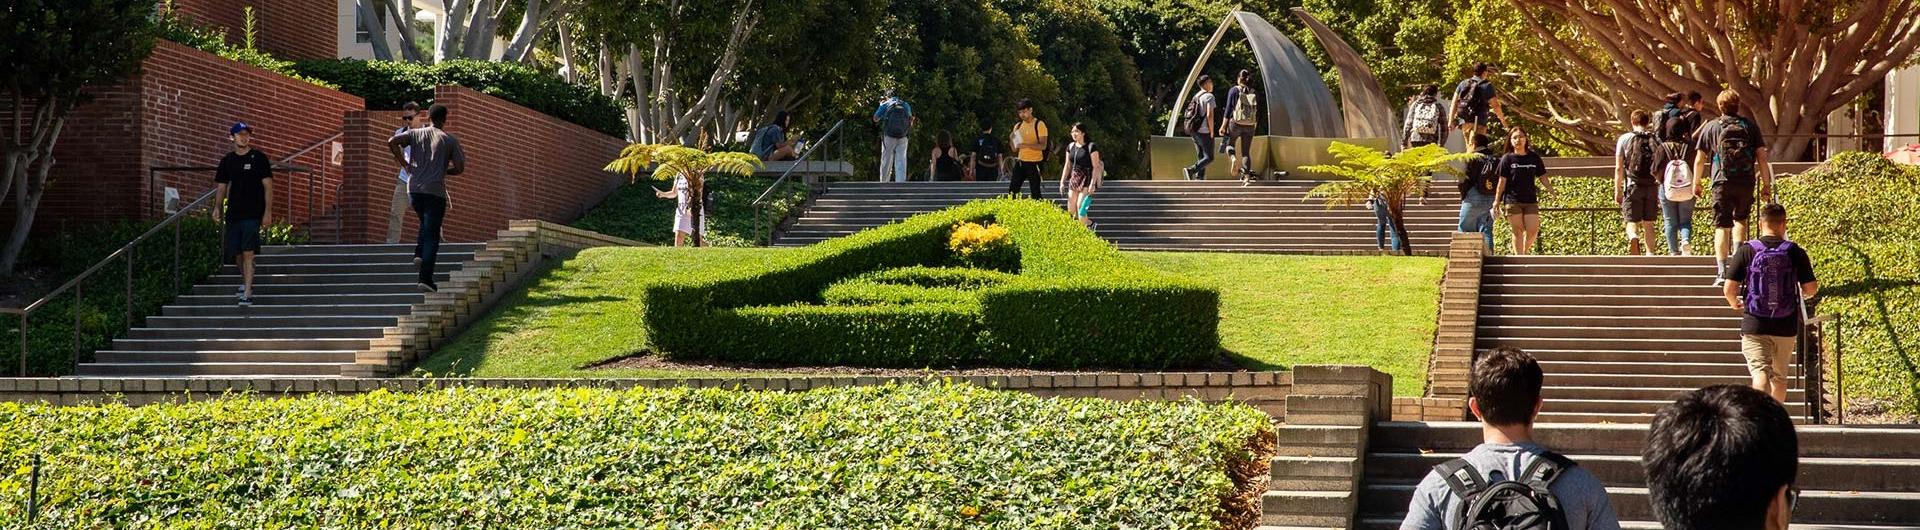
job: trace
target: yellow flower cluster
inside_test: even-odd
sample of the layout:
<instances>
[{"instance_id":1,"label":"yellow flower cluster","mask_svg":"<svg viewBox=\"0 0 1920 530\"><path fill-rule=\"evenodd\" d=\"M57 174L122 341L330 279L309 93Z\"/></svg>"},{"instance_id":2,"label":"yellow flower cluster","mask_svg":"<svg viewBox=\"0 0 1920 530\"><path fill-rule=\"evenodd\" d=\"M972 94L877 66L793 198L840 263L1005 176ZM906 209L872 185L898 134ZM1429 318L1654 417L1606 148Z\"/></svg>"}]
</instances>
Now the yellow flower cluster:
<instances>
[{"instance_id":1,"label":"yellow flower cluster","mask_svg":"<svg viewBox=\"0 0 1920 530\"><path fill-rule=\"evenodd\" d=\"M984 225L972 222L962 222L955 225L951 234L948 246L951 251L964 260L973 256L1001 249L1009 244L1007 229L999 225Z\"/></svg>"}]
</instances>

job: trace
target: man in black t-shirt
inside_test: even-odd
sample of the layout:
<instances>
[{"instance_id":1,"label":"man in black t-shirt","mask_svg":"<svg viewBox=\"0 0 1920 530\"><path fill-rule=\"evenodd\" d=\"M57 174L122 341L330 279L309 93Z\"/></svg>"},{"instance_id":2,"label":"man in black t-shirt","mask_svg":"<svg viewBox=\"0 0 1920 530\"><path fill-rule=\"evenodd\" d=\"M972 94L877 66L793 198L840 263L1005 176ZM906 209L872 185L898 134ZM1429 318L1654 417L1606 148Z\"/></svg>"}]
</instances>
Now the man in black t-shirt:
<instances>
[{"instance_id":1,"label":"man in black t-shirt","mask_svg":"<svg viewBox=\"0 0 1920 530\"><path fill-rule=\"evenodd\" d=\"M260 236L261 227L271 223L271 213L268 207L271 203L272 189L271 173L273 164L264 153L250 146L251 129L246 123L237 123L230 128L230 137L234 145L233 151L225 155L217 167L215 179L219 186L215 202L217 213L224 204L224 226L223 263L238 259L242 282L237 302L241 306L252 305L254 257L261 247Z\"/></svg>"},{"instance_id":2,"label":"man in black t-shirt","mask_svg":"<svg viewBox=\"0 0 1920 530\"><path fill-rule=\"evenodd\" d=\"M1766 308L1765 301L1774 299L1764 290L1778 288L1798 291L1791 293L1775 293L1797 302L1815 296L1819 287L1808 253L1798 245L1786 240L1786 209L1779 204L1769 204L1762 209L1760 222L1761 234L1758 239L1739 246L1722 276L1725 281L1723 294L1730 306L1742 313L1741 338L1742 352L1748 362L1753 387L1770 394L1777 400L1785 402L1787 383L1785 376L1801 325L1804 307L1785 308L1786 316L1755 315L1750 308L1756 306ZM1791 282L1782 282L1748 275L1758 252L1755 244L1774 252L1786 245L1784 252L1790 266L1773 269L1776 273L1791 269ZM1769 271L1762 266L1760 275ZM1749 300L1759 296L1762 301Z\"/></svg>"},{"instance_id":3,"label":"man in black t-shirt","mask_svg":"<svg viewBox=\"0 0 1920 530\"><path fill-rule=\"evenodd\" d=\"M1001 180L1001 160L1004 150L1000 141L994 134L991 125L987 125L976 139L974 143L972 152L968 155L969 159L968 168L972 175L972 179L978 181L996 181Z\"/></svg>"}]
</instances>

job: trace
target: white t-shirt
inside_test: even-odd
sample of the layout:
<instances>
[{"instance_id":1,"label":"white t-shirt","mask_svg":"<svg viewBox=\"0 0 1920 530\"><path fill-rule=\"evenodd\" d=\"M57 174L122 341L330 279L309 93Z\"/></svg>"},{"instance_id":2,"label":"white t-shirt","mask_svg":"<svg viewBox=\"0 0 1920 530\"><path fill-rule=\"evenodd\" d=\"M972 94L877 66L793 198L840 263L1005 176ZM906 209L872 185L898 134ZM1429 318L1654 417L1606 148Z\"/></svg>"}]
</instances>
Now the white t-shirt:
<instances>
[{"instance_id":1,"label":"white t-shirt","mask_svg":"<svg viewBox=\"0 0 1920 530\"><path fill-rule=\"evenodd\" d=\"M410 174L406 168L408 166L403 166L398 175L398 177L401 183L408 183L410 180ZM402 157L406 162L411 163L411 146L407 146L402 149ZM397 129L393 135L397 136L405 133L411 129L404 126Z\"/></svg>"}]
</instances>

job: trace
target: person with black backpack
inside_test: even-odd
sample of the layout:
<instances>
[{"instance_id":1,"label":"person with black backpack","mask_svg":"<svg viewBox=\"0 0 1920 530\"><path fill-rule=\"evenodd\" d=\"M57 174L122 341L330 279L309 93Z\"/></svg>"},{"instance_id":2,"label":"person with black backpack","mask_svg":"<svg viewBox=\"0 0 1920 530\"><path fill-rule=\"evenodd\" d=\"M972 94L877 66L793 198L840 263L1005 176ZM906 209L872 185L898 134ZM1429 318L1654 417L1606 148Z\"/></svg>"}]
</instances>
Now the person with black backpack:
<instances>
[{"instance_id":1,"label":"person with black backpack","mask_svg":"<svg viewBox=\"0 0 1920 530\"><path fill-rule=\"evenodd\" d=\"M1805 301L1817 294L1819 286L1807 251L1786 238L1787 211L1780 204L1768 204L1761 211L1761 236L1740 247L1724 273L1724 296L1731 307L1742 314L1741 349L1748 365L1754 388L1768 393L1777 400L1785 402L1787 387L1786 372L1806 311Z\"/></svg>"},{"instance_id":2,"label":"person with black backpack","mask_svg":"<svg viewBox=\"0 0 1920 530\"><path fill-rule=\"evenodd\" d=\"M1046 123L1035 115L1034 102L1030 99L1021 99L1017 105L1017 111L1020 121L1013 125L1013 148L1015 152L1015 163L1008 194L1016 195L1023 181L1030 182L1031 199L1044 199L1041 190L1041 167L1051 150L1051 140Z\"/></svg>"},{"instance_id":3,"label":"person with black backpack","mask_svg":"<svg viewBox=\"0 0 1920 530\"><path fill-rule=\"evenodd\" d=\"M1533 424L1542 404L1543 371L1534 356L1510 346L1499 346L1479 356L1470 372L1468 408L1482 424L1483 443L1464 455L1434 467L1415 488L1401 530L1618 530L1620 526L1605 487L1596 477L1572 461L1533 442Z\"/></svg>"},{"instance_id":4,"label":"person with black backpack","mask_svg":"<svg viewBox=\"0 0 1920 530\"><path fill-rule=\"evenodd\" d=\"M1709 179L1714 199L1715 252L1717 270L1713 285L1723 284L1727 268L1726 262L1732 242L1748 240L1748 223L1756 197L1756 183L1759 198L1770 200L1773 175L1768 159L1769 152L1761 131L1754 121L1740 114L1743 109L1738 92L1730 89L1722 92L1715 100L1723 116L1701 126L1696 139L1695 175L1712 175ZM1712 172L1708 172L1710 161Z\"/></svg>"},{"instance_id":5,"label":"person with black backpack","mask_svg":"<svg viewBox=\"0 0 1920 530\"><path fill-rule=\"evenodd\" d=\"M1438 86L1429 83L1423 89L1421 93L1409 102L1404 115L1402 135L1404 142L1403 148L1408 149L1433 144L1444 144L1448 136L1448 114L1437 98ZM1468 139L1474 138L1469 134Z\"/></svg>"},{"instance_id":6,"label":"person with black backpack","mask_svg":"<svg viewBox=\"0 0 1920 530\"><path fill-rule=\"evenodd\" d=\"M1498 119L1503 127L1507 128L1511 127L1506 118L1496 88L1490 81L1495 69L1487 63L1477 63L1474 68L1474 75L1458 84L1454 93L1452 114L1465 135L1469 137L1473 134L1482 133L1491 116Z\"/></svg>"},{"instance_id":7,"label":"person with black backpack","mask_svg":"<svg viewBox=\"0 0 1920 530\"><path fill-rule=\"evenodd\" d=\"M1480 232L1486 241L1483 253L1491 253L1494 248L1494 221L1491 208L1495 201L1498 181L1496 170L1498 160L1491 148L1491 139L1481 133L1469 137L1468 150L1480 156L1466 162L1463 174L1457 185L1462 198L1458 229L1462 233Z\"/></svg>"},{"instance_id":8,"label":"person with black backpack","mask_svg":"<svg viewBox=\"0 0 1920 530\"><path fill-rule=\"evenodd\" d=\"M1191 96L1182 116L1186 132L1193 140L1197 153L1197 159L1195 164L1184 169L1185 177L1189 180L1204 180L1206 168L1213 160L1214 139L1213 132L1217 126L1216 99L1212 92L1213 84L1209 76L1203 74L1198 77L1198 91Z\"/></svg>"},{"instance_id":9,"label":"person with black backpack","mask_svg":"<svg viewBox=\"0 0 1920 530\"><path fill-rule=\"evenodd\" d=\"M1615 154L1614 198L1623 215L1625 233L1629 246L1629 254L1655 255L1653 244L1644 237L1653 234L1654 222L1659 212L1659 183L1655 173L1654 161L1658 150L1658 143L1654 134L1648 130L1650 116L1645 110L1634 110L1630 119L1633 129L1618 138Z\"/></svg>"},{"instance_id":10,"label":"person with black backpack","mask_svg":"<svg viewBox=\"0 0 1920 530\"><path fill-rule=\"evenodd\" d=\"M974 141L973 150L968 156L968 179L979 181L999 181L1002 177L1001 159L1005 149L1000 141L993 133L993 128L989 123Z\"/></svg>"},{"instance_id":11,"label":"person with black backpack","mask_svg":"<svg viewBox=\"0 0 1920 530\"><path fill-rule=\"evenodd\" d=\"M913 114L910 104L897 96L895 90L889 88L885 93L885 97L876 109L872 119L881 126L882 139L879 174L879 182L903 182L907 180L908 139L911 133L911 128L917 123L917 119Z\"/></svg>"}]
</instances>

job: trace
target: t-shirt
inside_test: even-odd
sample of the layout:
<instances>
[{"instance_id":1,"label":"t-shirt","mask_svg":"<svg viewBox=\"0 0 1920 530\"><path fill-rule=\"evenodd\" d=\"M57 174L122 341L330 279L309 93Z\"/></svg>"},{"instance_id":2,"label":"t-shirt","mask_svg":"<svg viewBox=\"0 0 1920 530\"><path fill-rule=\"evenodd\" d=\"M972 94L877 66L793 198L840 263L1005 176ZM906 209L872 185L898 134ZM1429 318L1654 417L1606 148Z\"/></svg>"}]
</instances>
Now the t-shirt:
<instances>
[{"instance_id":1,"label":"t-shirt","mask_svg":"<svg viewBox=\"0 0 1920 530\"><path fill-rule=\"evenodd\" d=\"M215 182L228 185L227 204L225 219L229 221L262 219L266 211L267 201L265 190L265 181L271 178L272 163L265 154L256 149L249 149L247 154L237 154L230 151L223 157L216 170Z\"/></svg>"},{"instance_id":2,"label":"t-shirt","mask_svg":"<svg viewBox=\"0 0 1920 530\"><path fill-rule=\"evenodd\" d=\"M464 154L456 138L434 126L411 130L396 136L407 149L411 149L414 153L407 162L407 169L411 175L408 189L410 193L420 193L446 197L445 179L450 162L457 162L464 167Z\"/></svg>"},{"instance_id":3,"label":"t-shirt","mask_svg":"<svg viewBox=\"0 0 1920 530\"><path fill-rule=\"evenodd\" d=\"M1496 167L1496 174L1499 178L1507 181L1505 194L1500 200L1505 203L1524 204L1539 203L1537 178L1545 174L1544 163L1538 154L1530 151L1526 154L1509 153L1501 157Z\"/></svg>"},{"instance_id":4,"label":"t-shirt","mask_svg":"<svg viewBox=\"0 0 1920 530\"><path fill-rule=\"evenodd\" d=\"M1075 169L1086 171L1090 173L1093 169L1093 154L1098 152L1097 146L1091 143L1085 144L1072 143L1067 146L1067 157L1069 162L1073 165Z\"/></svg>"},{"instance_id":5,"label":"t-shirt","mask_svg":"<svg viewBox=\"0 0 1920 530\"><path fill-rule=\"evenodd\" d=\"M751 153L763 160L767 159L779 145L785 141L784 130L777 124L769 124L760 129L750 149Z\"/></svg>"},{"instance_id":6,"label":"t-shirt","mask_svg":"<svg viewBox=\"0 0 1920 530\"><path fill-rule=\"evenodd\" d=\"M1615 158L1616 163L1625 166L1627 178L1633 183L1641 185L1651 185L1658 179L1654 175L1662 170L1657 161L1660 144L1656 138L1648 137L1650 153L1656 162L1643 174L1636 174L1637 168L1625 165L1631 162L1626 159L1631 143L1636 132L1623 133L1616 141Z\"/></svg>"},{"instance_id":7,"label":"t-shirt","mask_svg":"<svg viewBox=\"0 0 1920 530\"><path fill-rule=\"evenodd\" d=\"M1045 143L1045 137L1049 136L1047 127L1043 121L1036 119L1029 122L1024 122L1016 124L1023 142ZM1025 162L1040 162L1044 160L1045 156L1044 150L1025 147L1018 147L1018 160Z\"/></svg>"},{"instance_id":8,"label":"t-shirt","mask_svg":"<svg viewBox=\"0 0 1920 530\"><path fill-rule=\"evenodd\" d=\"M1691 146L1694 140L1694 135L1698 130L1703 119L1700 113L1694 109L1680 107L1669 104L1659 110L1655 116L1653 132L1664 142L1672 141L1681 143ZM1668 116L1677 110L1677 116ZM1669 131L1674 133L1670 138Z\"/></svg>"},{"instance_id":9,"label":"t-shirt","mask_svg":"<svg viewBox=\"0 0 1920 530\"><path fill-rule=\"evenodd\" d=\"M1743 311L1741 330L1743 334L1789 337L1798 335L1800 317L1798 313L1782 318L1762 318ZM1725 280L1742 283L1745 290L1748 272L1755 252L1748 243L1739 243L1724 274ZM1817 281L1808 253L1797 244L1787 252L1799 284ZM1786 240L1773 236L1762 236L1758 239L1769 248L1774 248Z\"/></svg>"},{"instance_id":10,"label":"t-shirt","mask_svg":"<svg viewBox=\"0 0 1920 530\"><path fill-rule=\"evenodd\" d=\"M410 179L410 175L407 169L403 166L398 175L399 180L403 183L407 183ZM402 156L404 160L411 161L412 155L412 148L407 148L402 150ZM397 129L393 134L396 135L404 134L410 129L404 126Z\"/></svg>"},{"instance_id":11,"label":"t-shirt","mask_svg":"<svg viewBox=\"0 0 1920 530\"><path fill-rule=\"evenodd\" d=\"M1722 118L1706 122L1699 130L1698 138L1695 144L1696 149L1706 152L1712 160L1711 181L1716 182L1724 180L1722 169L1717 158L1726 123ZM1744 117L1740 117L1745 123L1747 129L1752 138L1752 148L1757 150L1766 146L1763 135L1755 122ZM1757 175L1757 171L1748 174Z\"/></svg>"},{"instance_id":12,"label":"t-shirt","mask_svg":"<svg viewBox=\"0 0 1920 530\"><path fill-rule=\"evenodd\" d=\"M976 138L973 149L974 161L976 165L997 163L1004 150L998 138L984 132Z\"/></svg>"},{"instance_id":13,"label":"t-shirt","mask_svg":"<svg viewBox=\"0 0 1920 530\"><path fill-rule=\"evenodd\" d=\"M1571 530L1619 530L1619 522L1603 484L1592 474L1583 468L1576 466L1567 470L1551 484L1550 491L1559 500ZM1416 487L1405 518L1400 526L1400 530L1444 530L1463 507L1463 501L1455 495L1439 475L1430 471ZM1509 444L1482 443L1463 456L1481 475L1488 484L1507 479L1525 470L1545 449L1533 443Z\"/></svg>"},{"instance_id":14,"label":"t-shirt","mask_svg":"<svg viewBox=\"0 0 1920 530\"><path fill-rule=\"evenodd\" d=\"M1464 195L1469 191L1476 191L1485 196L1491 197L1497 190L1498 176L1495 172L1498 162L1486 149L1475 152L1480 156L1467 160L1462 177L1463 181L1460 191Z\"/></svg>"},{"instance_id":15,"label":"t-shirt","mask_svg":"<svg viewBox=\"0 0 1920 530\"><path fill-rule=\"evenodd\" d=\"M1201 127L1207 130L1195 132L1205 135L1211 135L1215 132L1211 126L1217 126L1222 116L1216 115L1213 123L1209 124L1205 114L1217 108L1217 100L1211 91L1200 91L1193 99L1191 103L1193 112Z\"/></svg>"}]
</instances>

